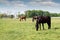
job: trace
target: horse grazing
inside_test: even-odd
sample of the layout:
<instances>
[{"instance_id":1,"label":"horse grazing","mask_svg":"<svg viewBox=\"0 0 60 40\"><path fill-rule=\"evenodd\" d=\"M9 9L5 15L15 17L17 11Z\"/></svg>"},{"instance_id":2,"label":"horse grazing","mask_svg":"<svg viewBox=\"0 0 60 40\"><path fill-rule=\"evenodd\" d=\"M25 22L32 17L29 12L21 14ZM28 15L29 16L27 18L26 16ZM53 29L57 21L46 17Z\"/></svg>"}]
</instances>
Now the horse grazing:
<instances>
[{"instance_id":1,"label":"horse grazing","mask_svg":"<svg viewBox=\"0 0 60 40\"><path fill-rule=\"evenodd\" d=\"M37 16L33 16L32 21L33 22L35 22L33 21L37 19Z\"/></svg>"},{"instance_id":2,"label":"horse grazing","mask_svg":"<svg viewBox=\"0 0 60 40\"><path fill-rule=\"evenodd\" d=\"M24 19L26 22L26 16L20 16L20 21Z\"/></svg>"},{"instance_id":3,"label":"horse grazing","mask_svg":"<svg viewBox=\"0 0 60 40\"><path fill-rule=\"evenodd\" d=\"M48 29L51 29L51 17L49 16L38 16L36 22L36 31L38 31L39 25L40 23L40 31L41 29L41 23L43 27L43 31L44 29L44 23L47 23L48 25Z\"/></svg>"}]
</instances>

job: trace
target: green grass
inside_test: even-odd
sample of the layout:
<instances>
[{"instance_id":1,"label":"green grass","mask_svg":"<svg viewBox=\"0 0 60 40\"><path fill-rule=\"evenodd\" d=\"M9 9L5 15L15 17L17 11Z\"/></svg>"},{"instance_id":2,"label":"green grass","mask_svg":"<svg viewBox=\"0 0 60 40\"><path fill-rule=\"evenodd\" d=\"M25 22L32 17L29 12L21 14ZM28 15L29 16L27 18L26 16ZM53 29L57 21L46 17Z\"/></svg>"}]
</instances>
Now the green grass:
<instances>
[{"instance_id":1,"label":"green grass","mask_svg":"<svg viewBox=\"0 0 60 40\"><path fill-rule=\"evenodd\" d=\"M52 27L49 31L48 28L47 24L45 24L45 30L41 30L37 31L35 29L35 22L32 22L30 17L29 19L28 17L27 21L21 21L20 23L19 19L0 19L0 40L60 40L60 18L52 18L51 21L52 19L51 24L52 22L51 27Z\"/></svg>"}]
</instances>

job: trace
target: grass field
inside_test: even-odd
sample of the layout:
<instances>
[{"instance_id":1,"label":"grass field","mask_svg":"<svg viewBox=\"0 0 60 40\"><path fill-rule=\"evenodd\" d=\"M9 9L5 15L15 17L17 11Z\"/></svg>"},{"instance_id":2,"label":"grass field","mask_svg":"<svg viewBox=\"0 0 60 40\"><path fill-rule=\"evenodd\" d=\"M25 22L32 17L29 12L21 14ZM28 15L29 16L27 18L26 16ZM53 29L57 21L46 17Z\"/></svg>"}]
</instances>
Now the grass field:
<instances>
[{"instance_id":1,"label":"grass field","mask_svg":"<svg viewBox=\"0 0 60 40\"><path fill-rule=\"evenodd\" d=\"M51 20L51 29L49 31L46 23L45 26L45 30L41 30L37 31L35 29L35 22L32 22L30 17L29 19L28 17L27 21L21 21L20 23L19 19L0 19L0 40L60 40L60 18L51 18L52 22Z\"/></svg>"}]
</instances>

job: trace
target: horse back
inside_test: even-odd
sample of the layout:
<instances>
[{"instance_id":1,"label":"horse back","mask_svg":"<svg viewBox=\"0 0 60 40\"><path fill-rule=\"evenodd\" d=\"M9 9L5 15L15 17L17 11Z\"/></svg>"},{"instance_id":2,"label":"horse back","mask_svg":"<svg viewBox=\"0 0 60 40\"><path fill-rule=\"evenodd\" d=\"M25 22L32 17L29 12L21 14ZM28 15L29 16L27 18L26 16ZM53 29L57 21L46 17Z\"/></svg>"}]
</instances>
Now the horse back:
<instances>
[{"instance_id":1,"label":"horse back","mask_svg":"<svg viewBox=\"0 0 60 40\"><path fill-rule=\"evenodd\" d=\"M51 21L51 17L49 16L39 16L37 20L40 22L38 23L49 23Z\"/></svg>"}]
</instances>

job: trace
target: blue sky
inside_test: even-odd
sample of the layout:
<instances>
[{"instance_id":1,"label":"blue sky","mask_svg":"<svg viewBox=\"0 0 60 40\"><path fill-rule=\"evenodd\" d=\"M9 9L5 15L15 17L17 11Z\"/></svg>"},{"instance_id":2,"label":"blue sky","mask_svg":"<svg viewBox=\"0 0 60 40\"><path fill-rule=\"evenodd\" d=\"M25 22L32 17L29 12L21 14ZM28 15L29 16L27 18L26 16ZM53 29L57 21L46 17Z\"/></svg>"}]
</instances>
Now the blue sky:
<instances>
[{"instance_id":1,"label":"blue sky","mask_svg":"<svg viewBox=\"0 0 60 40\"><path fill-rule=\"evenodd\" d=\"M29 10L42 10L51 12L56 13L54 12L59 13L60 13L60 0L0 0L0 12L10 14L17 14L17 12L24 13L24 11Z\"/></svg>"}]
</instances>

